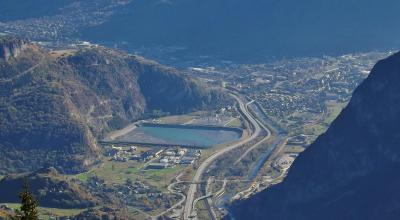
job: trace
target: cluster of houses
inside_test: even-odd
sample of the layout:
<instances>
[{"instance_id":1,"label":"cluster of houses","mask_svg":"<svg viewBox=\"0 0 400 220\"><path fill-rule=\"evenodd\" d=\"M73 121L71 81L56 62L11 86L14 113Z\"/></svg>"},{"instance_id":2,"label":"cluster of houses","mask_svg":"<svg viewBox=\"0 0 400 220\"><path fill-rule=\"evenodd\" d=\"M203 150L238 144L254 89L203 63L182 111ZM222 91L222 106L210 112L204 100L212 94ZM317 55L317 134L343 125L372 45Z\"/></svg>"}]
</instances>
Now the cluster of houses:
<instances>
[{"instance_id":1,"label":"cluster of houses","mask_svg":"<svg viewBox=\"0 0 400 220\"><path fill-rule=\"evenodd\" d=\"M201 150L195 149L189 149L177 147L173 148L153 148L149 150L143 152L138 150L138 146L131 146L127 148L112 146L108 152L108 156L111 157L111 160L122 162L126 162L130 160L134 160L145 163L150 162L146 168L149 169L161 169L176 166L174 165L181 164L188 165L192 164L201 157Z\"/></svg>"},{"instance_id":2,"label":"cluster of houses","mask_svg":"<svg viewBox=\"0 0 400 220\"><path fill-rule=\"evenodd\" d=\"M178 164L182 164L187 165L193 164L195 161L201 157L201 151L197 149L174 148L171 148L164 151L163 151L160 157L155 161L147 166L147 169L163 169L168 167L172 167Z\"/></svg>"},{"instance_id":3,"label":"cluster of houses","mask_svg":"<svg viewBox=\"0 0 400 220\"><path fill-rule=\"evenodd\" d=\"M156 193L160 193L157 189L151 186L145 184L139 181L134 181L136 182L127 182L127 184L125 186L130 190L128 191L121 190L120 189L119 194L124 194L125 196L128 192L128 195L135 194L141 194ZM124 189L123 185L122 187L121 185L121 189Z\"/></svg>"},{"instance_id":4,"label":"cluster of houses","mask_svg":"<svg viewBox=\"0 0 400 220\"><path fill-rule=\"evenodd\" d=\"M126 149L122 147L120 147L112 146L110 150L106 153L112 158L110 159L121 162L126 162L130 160L135 158L137 155L137 148L136 146L132 146L128 148L130 149Z\"/></svg>"}]
</instances>

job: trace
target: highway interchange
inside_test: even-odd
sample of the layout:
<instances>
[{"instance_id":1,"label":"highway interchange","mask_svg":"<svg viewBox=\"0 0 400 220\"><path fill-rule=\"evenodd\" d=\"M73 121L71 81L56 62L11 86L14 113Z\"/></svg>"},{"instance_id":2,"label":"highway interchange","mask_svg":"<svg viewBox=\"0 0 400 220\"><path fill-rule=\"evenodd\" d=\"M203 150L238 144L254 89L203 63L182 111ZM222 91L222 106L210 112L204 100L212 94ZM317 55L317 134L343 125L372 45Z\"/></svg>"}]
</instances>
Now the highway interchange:
<instances>
[{"instance_id":1,"label":"highway interchange","mask_svg":"<svg viewBox=\"0 0 400 220\"><path fill-rule=\"evenodd\" d=\"M225 154L242 146L256 139L261 133L263 129L267 131L267 136L262 140L264 141L269 138L271 133L268 128L263 125L249 112L248 107L252 102L246 103L246 105L239 95L231 92L231 96L238 102L239 106L239 110L242 114L247 122L253 127L253 130L250 137L246 137L235 143L213 154L200 164L193 177L192 182L201 182L204 174L209 166L218 159ZM186 200L183 213L183 219L188 220L194 217L195 213L193 211L193 205L198 188L198 184L190 184L189 188L187 192ZM258 144L251 146L250 151L257 145Z\"/></svg>"}]
</instances>

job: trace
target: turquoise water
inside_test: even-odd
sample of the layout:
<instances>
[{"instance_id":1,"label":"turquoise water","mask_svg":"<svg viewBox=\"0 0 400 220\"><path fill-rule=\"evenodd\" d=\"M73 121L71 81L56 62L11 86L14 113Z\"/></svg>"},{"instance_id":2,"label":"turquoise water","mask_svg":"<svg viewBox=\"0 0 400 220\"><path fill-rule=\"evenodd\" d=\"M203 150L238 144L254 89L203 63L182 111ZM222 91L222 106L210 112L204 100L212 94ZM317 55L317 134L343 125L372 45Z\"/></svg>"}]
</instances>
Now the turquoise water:
<instances>
[{"instance_id":1,"label":"turquoise water","mask_svg":"<svg viewBox=\"0 0 400 220\"><path fill-rule=\"evenodd\" d=\"M122 137L119 141L130 142L142 143L157 144L166 144L187 146L208 147L237 140L241 138L241 132L236 131L222 128L191 128L180 127L170 126L172 127L165 126L161 127L148 125L144 125L137 128L128 134Z\"/></svg>"}]
</instances>

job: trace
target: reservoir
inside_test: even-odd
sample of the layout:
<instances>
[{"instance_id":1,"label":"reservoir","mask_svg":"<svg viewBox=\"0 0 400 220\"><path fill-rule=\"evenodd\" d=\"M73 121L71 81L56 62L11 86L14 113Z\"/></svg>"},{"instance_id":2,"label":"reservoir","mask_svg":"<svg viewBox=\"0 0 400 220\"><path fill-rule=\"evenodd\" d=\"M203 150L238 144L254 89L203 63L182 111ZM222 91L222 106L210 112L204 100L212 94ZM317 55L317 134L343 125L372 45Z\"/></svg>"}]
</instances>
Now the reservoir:
<instances>
[{"instance_id":1,"label":"reservoir","mask_svg":"<svg viewBox=\"0 0 400 220\"><path fill-rule=\"evenodd\" d=\"M241 138L243 131L238 128L203 126L181 125L155 124L150 124L146 123L140 125L128 133L115 139L114 142L118 142L138 144L165 145L171 145L189 147L207 148L212 146L235 141Z\"/></svg>"}]
</instances>

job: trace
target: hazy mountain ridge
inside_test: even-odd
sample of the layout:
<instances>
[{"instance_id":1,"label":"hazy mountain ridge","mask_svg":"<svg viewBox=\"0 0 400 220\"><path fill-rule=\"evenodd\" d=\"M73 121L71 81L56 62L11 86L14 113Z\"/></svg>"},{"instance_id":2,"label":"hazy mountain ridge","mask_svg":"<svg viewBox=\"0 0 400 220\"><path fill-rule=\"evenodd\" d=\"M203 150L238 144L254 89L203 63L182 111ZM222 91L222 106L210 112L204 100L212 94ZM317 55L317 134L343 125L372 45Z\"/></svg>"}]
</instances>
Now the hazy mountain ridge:
<instances>
[{"instance_id":1,"label":"hazy mountain ridge","mask_svg":"<svg viewBox=\"0 0 400 220\"><path fill-rule=\"evenodd\" d=\"M0 61L0 124L1 156L5 159L0 162L1 173L36 170L44 166L53 166L64 172L79 172L97 161L99 149L95 140L102 137L106 132L120 128L156 110L173 114L202 109L205 105L216 106L223 97L218 91L203 88L177 70L165 67L139 57L131 56L122 52L100 47L83 49L78 51L58 51L50 54L34 44L29 44L18 56L11 58L7 61ZM158 106L153 103L163 99L163 105ZM141 78L146 78L149 82L142 83ZM170 76L172 80L166 81L166 76ZM163 95L163 91L172 91ZM154 93L146 92L151 89Z\"/></svg>"},{"instance_id":2,"label":"hazy mountain ridge","mask_svg":"<svg viewBox=\"0 0 400 220\"><path fill-rule=\"evenodd\" d=\"M171 0L167 1L153 0L92 0L88 1L74 0L52 1L40 0L41 4L21 4L21 0L16 1L4 0L5 7L0 7L0 31L8 31L37 40L58 42L82 39L115 45L121 44L121 47L133 49L155 57L161 57L165 54L182 57L196 57L209 56L221 59L243 60L255 62L261 60L286 57L334 55L375 50L396 49L400 46L399 33L396 21L400 19L399 15L400 3L395 0L373 0L329 1L305 0L301 1L289 0L253 0L249 1L235 0ZM29 6L34 13L17 13ZM180 49L170 54L171 48ZM36 7L42 4L46 7Z\"/></svg>"},{"instance_id":3,"label":"hazy mountain ridge","mask_svg":"<svg viewBox=\"0 0 400 220\"><path fill-rule=\"evenodd\" d=\"M397 219L400 212L399 193L400 177L397 173L400 166L400 149L398 145L400 141L398 122L398 117L400 110L400 85L397 83L400 77L400 52L376 64L368 78L356 89L349 104L332 124L326 133L320 136L295 162L284 182L262 192L249 199L235 203L231 209L234 214L235 219Z\"/></svg>"},{"instance_id":4,"label":"hazy mountain ridge","mask_svg":"<svg viewBox=\"0 0 400 220\"><path fill-rule=\"evenodd\" d=\"M382 1L374 0L362 1L358 0L346 1L318 1L314 0L298 1L254 0L250 1L230 0L209 1L187 0L157 1L139 0L128 4L123 11L114 15L103 24L84 30L82 36L89 40L110 41L118 42L124 41L140 47L171 46L178 46L186 48L186 53L190 54L218 56L235 59L253 59L292 56L311 56L329 54L342 54L350 52L392 48L400 46L399 35L396 26L395 18L399 18L397 12L400 7L399 1L389 0Z\"/></svg>"}]
</instances>

